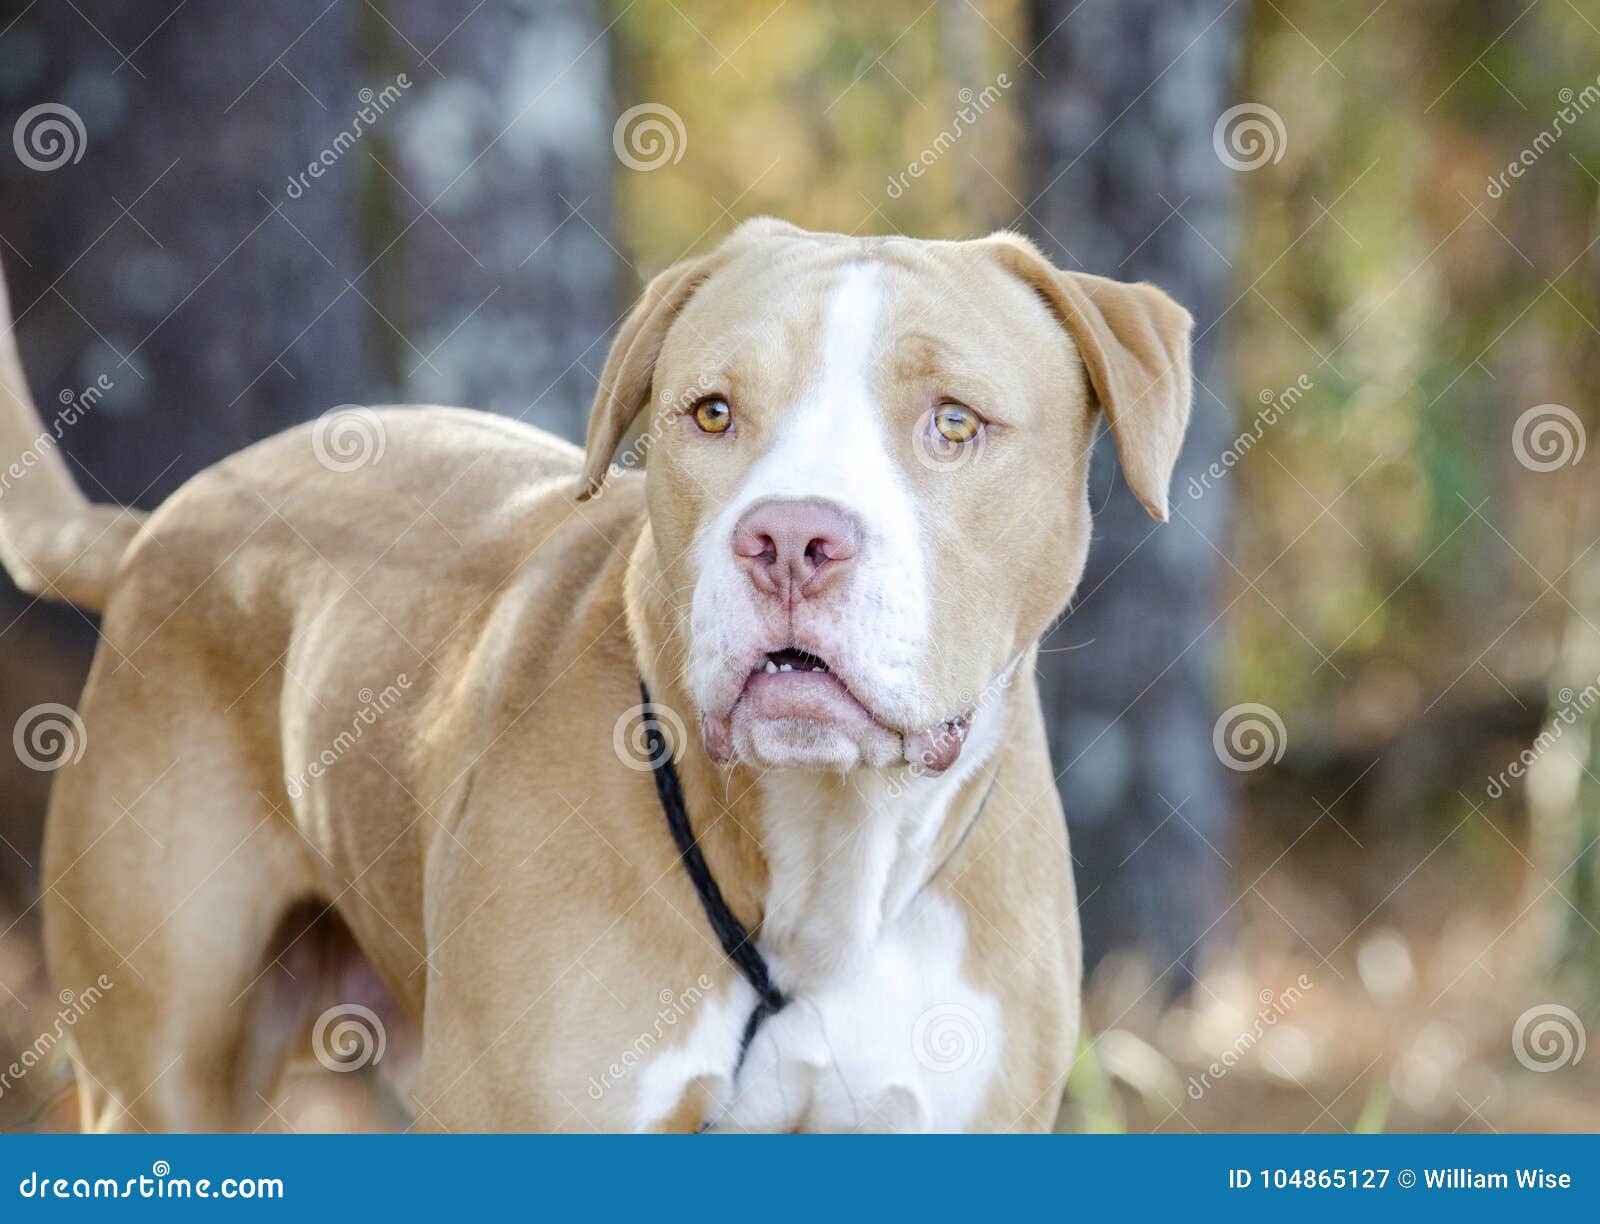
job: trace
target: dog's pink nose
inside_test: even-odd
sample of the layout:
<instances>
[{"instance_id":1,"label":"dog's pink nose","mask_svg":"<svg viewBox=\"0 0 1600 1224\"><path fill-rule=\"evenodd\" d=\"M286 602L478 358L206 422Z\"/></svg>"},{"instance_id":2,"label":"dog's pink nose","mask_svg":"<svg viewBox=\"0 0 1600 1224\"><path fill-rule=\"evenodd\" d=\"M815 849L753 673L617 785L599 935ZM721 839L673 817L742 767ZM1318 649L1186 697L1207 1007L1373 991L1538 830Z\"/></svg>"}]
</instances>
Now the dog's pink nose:
<instances>
[{"instance_id":1,"label":"dog's pink nose","mask_svg":"<svg viewBox=\"0 0 1600 1224\"><path fill-rule=\"evenodd\" d=\"M818 596L835 584L851 565L858 549L859 533L855 523L841 511L821 501L782 499L763 502L747 511L734 531L733 551L757 589L777 596L786 604Z\"/></svg>"}]
</instances>

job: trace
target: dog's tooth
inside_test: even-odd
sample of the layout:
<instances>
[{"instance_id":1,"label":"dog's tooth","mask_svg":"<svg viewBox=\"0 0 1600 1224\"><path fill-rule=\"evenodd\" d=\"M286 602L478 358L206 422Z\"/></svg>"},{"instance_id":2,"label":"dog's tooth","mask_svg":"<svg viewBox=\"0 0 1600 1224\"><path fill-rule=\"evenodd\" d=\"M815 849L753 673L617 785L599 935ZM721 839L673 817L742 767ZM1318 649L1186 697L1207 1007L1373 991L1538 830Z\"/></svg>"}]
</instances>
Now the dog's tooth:
<instances>
[{"instance_id":1,"label":"dog's tooth","mask_svg":"<svg viewBox=\"0 0 1600 1224\"><path fill-rule=\"evenodd\" d=\"M812 673L820 673L825 671L824 667L819 665L811 668Z\"/></svg>"},{"instance_id":2,"label":"dog's tooth","mask_svg":"<svg viewBox=\"0 0 1600 1224\"><path fill-rule=\"evenodd\" d=\"M764 670L766 674L775 674L779 670L777 664L773 661L769 659L765 662Z\"/></svg>"},{"instance_id":3,"label":"dog's tooth","mask_svg":"<svg viewBox=\"0 0 1600 1224\"><path fill-rule=\"evenodd\" d=\"M778 670L781 672L792 672L793 668L791 664L785 663L780 665Z\"/></svg>"}]
</instances>

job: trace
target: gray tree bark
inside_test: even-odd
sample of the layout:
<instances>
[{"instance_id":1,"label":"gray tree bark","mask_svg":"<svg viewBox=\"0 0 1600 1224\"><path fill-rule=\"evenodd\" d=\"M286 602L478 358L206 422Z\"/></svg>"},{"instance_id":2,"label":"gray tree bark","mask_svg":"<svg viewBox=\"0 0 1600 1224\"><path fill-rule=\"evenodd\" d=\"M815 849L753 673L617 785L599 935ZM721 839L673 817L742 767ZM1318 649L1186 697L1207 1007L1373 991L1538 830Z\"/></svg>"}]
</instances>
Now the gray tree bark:
<instances>
[{"instance_id":1,"label":"gray tree bark","mask_svg":"<svg viewBox=\"0 0 1600 1224\"><path fill-rule=\"evenodd\" d=\"M1031 0L1036 74L1022 64L1032 234L1061 267L1161 285L1196 317L1196 397L1189 434L1174 480L1171 523L1152 523L1122 482L1108 433L1096 448L1091 489L1097 521L1087 569L1075 606L1046 642L1039 667L1055 766L1072 837L1088 963L1114 948L1142 948L1170 993L1186 985L1200 939L1226 909L1231 795L1214 751L1210 661L1223 629L1215 620L1218 559L1208 539L1223 549L1225 487L1194 500L1184 490L1190 476L1217 458L1234 431L1232 405L1210 393L1224 394L1215 324L1229 304L1232 172L1213 154L1212 127L1228 104L1242 15L1222 0Z\"/></svg>"},{"instance_id":2,"label":"gray tree bark","mask_svg":"<svg viewBox=\"0 0 1600 1224\"><path fill-rule=\"evenodd\" d=\"M487 4L463 22L462 10L421 0L390 0L391 20L401 44L390 53L401 64L426 55L392 131L396 160L379 172L379 187L390 186L402 234L379 265L398 326L411 338L396 354L404 399L453 403L508 413L581 442L598 372L619 306L613 295L617 256L610 244L613 172L609 64L603 21L593 0Z\"/></svg>"},{"instance_id":3,"label":"gray tree bark","mask_svg":"<svg viewBox=\"0 0 1600 1224\"><path fill-rule=\"evenodd\" d=\"M101 406L64 441L91 496L153 506L193 472L264 435L335 404L369 395L374 381L367 306L345 288L363 264L352 166L337 164L295 207L292 224L284 214L286 176L304 167L333 136L356 70L356 7L295 0L267 7L194 0L185 5L137 6L5 5L10 26L0 43L0 133L10 138L23 111L40 103L65 104L82 119L82 159L43 172L22 164L8 141L0 148L0 229L23 353L37 400L46 405L60 388L82 389L104 373L114 385Z\"/></svg>"}]
</instances>

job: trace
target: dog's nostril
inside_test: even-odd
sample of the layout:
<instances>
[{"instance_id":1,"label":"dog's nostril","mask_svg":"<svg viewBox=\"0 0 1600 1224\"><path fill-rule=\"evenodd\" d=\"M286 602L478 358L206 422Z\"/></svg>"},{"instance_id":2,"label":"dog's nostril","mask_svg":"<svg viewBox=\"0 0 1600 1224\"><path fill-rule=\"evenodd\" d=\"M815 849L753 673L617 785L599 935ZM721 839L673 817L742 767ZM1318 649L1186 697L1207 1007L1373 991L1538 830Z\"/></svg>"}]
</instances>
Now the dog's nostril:
<instances>
[{"instance_id":1,"label":"dog's nostril","mask_svg":"<svg viewBox=\"0 0 1600 1224\"><path fill-rule=\"evenodd\" d=\"M835 585L857 549L857 525L842 511L822 502L798 499L769 501L755 507L740 521L734 536L734 551L757 588L785 599L810 598Z\"/></svg>"}]
</instances>

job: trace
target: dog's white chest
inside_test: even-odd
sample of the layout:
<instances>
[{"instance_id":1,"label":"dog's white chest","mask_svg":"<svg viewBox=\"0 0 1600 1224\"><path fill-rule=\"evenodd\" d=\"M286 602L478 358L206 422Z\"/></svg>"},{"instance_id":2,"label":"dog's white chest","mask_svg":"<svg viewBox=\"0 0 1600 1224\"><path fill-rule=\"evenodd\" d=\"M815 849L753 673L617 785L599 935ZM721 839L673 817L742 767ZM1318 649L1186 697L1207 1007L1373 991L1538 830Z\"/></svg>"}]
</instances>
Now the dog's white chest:
<instances>
[{"instance_id":1,"label":"dog's white chest","mask_svg":"<svg viewBox=\"0 0 1600 1224\"><path fill-rule=\"evenodd\" d=\"M996 746L1000 717L990 709L976 717L961 763L942 777L901 776L895 785L861 782L843 793L814 778L769 774L763 781L763 826L770 878L760 943L777 986L792 997L787 1007L765 1019L740 1059L741 1043L757 994L742 977L723 995L702 1001L686 1042L653 1058L643 1071L634 1124L645 1129L674 1112L697 1080L711 1099L706 1122L715 1129L769 1131L958 1131L970 1127L982 1109L1000 1059L1004 1036L999 1002L966 976L967 930L962 910L928 880L938 872L932 846L957 794L979 771Z\"/></svg>"},{"instance_id":2,"label":"dog's white chest","mask_svg":"<svg viewBox=\"0 0 1600 1224\"><path fill-rule=\"evenodd\" d=\"M953 1131L968 1128L981 1109L999 1061L1003 1036L999 1004L961 976L966 938L962 918L952 902L930 893L915 899L864 955L763 1022L740 1063L740 1040L756 996L741 978L727 996L705 1000L685 1043L656 1057L643 1069L634 1122L645 1129L669 1115L696 1081L705 1088L712 1103L705 1122L712 1129L735 1131Z\"/></svg>"}]
</instances>

